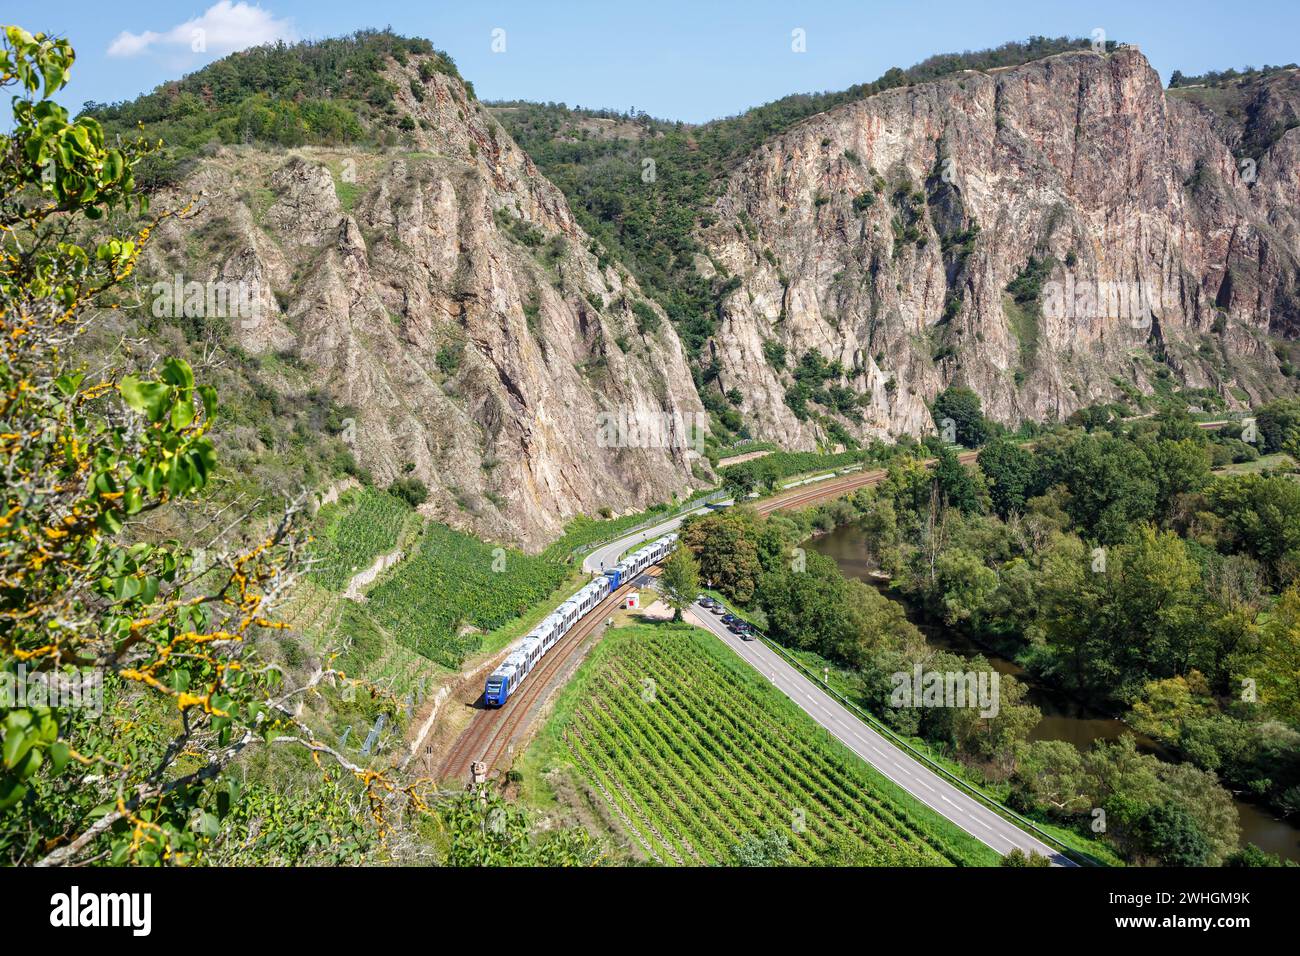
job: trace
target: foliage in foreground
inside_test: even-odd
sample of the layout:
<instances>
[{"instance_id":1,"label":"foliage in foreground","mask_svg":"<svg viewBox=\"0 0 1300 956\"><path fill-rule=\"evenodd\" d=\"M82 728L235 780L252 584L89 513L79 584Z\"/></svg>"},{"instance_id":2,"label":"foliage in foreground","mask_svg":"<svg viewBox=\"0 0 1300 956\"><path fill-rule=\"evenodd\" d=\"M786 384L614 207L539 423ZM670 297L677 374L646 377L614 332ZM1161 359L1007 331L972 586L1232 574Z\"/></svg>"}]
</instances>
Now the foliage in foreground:
<instances>
[{"instance_id":1,"label":"foliage in foreground","mask_svg":"<svg viewBox=\"0 0 1300 956\"><path fill-rule=\"evenodd\" d=\"M136 141L112 146L94 118L73 121L50 97L64 86L75 56L69 43L7 27L0 59L0 87L15 87L12 131L0 138L0 461L6 477L0 524L0 793L0 857L9 862L150 864L196 862L215 847L236 802L227 771L233 762L274 744L334 760L366 800L382 837L386 805L424 807L420 794L354 764L318 740L299 716L300 706L340 676L322 665L297 685L258 651L280 630L271 611L293 581L300 551L291 506L279 521L253 531L254 544L230 546L222 533L204 542L158 541L149 533L146 516L200 500L217 463L209 430L218 404L213 389L198 383L186 362L169 358L153 369L126 369L123 359L93 376L67 359L100 310L118 307L114 290L128 278L164 211L128 233L148 206L135 190L134 169L158 144Z\"/></svg>"}]
</instances>

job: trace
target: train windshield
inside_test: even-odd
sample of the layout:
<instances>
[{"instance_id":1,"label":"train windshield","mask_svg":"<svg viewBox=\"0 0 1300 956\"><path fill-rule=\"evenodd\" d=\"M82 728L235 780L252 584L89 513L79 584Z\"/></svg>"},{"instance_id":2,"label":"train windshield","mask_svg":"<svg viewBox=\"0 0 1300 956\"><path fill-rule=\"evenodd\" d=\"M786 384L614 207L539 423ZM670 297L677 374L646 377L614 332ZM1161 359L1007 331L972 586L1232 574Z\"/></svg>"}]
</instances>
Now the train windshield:
<instances>
[{"instance_id":1,"label":"train windshield","mask_svg":"<svg viewBox=\"0 0 1300 956\"><path fill-rule=\"evenodd\" d=\"M487 686L488 691L494 693L498 692L502 688L502 683L500 679L496 679L488 681Z\"/></svg>"}]
</instances>

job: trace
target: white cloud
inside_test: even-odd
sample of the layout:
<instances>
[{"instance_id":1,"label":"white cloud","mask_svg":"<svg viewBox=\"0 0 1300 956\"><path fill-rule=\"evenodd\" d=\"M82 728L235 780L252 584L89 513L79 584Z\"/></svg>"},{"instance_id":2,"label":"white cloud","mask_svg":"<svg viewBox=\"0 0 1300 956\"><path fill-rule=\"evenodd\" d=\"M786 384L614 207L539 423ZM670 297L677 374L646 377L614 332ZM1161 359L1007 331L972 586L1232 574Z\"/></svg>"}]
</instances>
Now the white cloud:
<instances>
[{"instance_id":1,"label":"white cloud","mask_svg":"<svg viewBox=\"0 0 1300 956\"><path fill-rule=\"evenodd\" d=\"M108 47L108 55L116 57L136 56L154 47L187 49L192 52L220 55L279 40L293 41L299 38L290 18L277 19L270 11L243 1L220 0L202 14L163 32L147 30L141 33L121 32Z\"/></svg>"}]
</instances>

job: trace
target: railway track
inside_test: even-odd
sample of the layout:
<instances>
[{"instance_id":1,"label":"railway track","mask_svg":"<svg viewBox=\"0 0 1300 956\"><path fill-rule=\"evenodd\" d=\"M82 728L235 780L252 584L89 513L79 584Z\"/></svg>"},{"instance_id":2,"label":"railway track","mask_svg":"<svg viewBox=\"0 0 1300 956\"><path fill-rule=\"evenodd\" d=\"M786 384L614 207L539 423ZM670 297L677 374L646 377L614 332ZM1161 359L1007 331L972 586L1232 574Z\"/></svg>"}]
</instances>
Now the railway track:
<instances>
[{"instance_id":1,"label":"railway track","mask_svg":"<svg viewBox=\"0 0 1300 956\"><path fill-rule=\"evenodd\" d=\"M484 762L489 774L495 769L532 708L548 691L551 680L570 661L594 630L602 625L610 612L618 607L622 599L636 582L632 582L621 587L575 624L572 630L550 651L544 656L517 693L512 694L504 707L478 710L437 771L438 780L468 779L473 763ZM845 476L840 476L771 497L755 504L759 514L808 506L879 482L887 476L886 469L876 469ZM967 451L959 454L959 460L966 464L974 462L979 452ZM658 574L658 566L652 566L642 574Z\"/></svg>"},{"instance_id":2,"label":"railway track","mask_svg":"<svg viewBox=\"0 0 1300 956\"><path fill-rule=\"evenodd\" d=\"M575 623L572 629L544 656L516 693L511 694L504 708L481 708L445 758L436 775L438 780L467 779L473 764L482 760L490 772L495 768L531 709L547 692L550 681L574 656L592 633L603 624L609 613L618 608L624 596L636 586L634 581L622 586ZM653 573L656 569L647 569L641 576Z\"/></svg>"},{"instance_id":3,"label":"railway track","mask_svg":"<svg viewBox=\"0 0 1300 956\"><path fill-rule=\"evenodd\" d=\"M878 483L887 476L886 469L875 469L826 480L766 499L755 504L755 510L760 514L768 514L774 511L803 507L831 498L838 497L850 491ZM976 461L979 451L964 451L957 458L964 464L970 464ZM933 465L933 458L925 463Z\"/></svg>"}]
</instances>

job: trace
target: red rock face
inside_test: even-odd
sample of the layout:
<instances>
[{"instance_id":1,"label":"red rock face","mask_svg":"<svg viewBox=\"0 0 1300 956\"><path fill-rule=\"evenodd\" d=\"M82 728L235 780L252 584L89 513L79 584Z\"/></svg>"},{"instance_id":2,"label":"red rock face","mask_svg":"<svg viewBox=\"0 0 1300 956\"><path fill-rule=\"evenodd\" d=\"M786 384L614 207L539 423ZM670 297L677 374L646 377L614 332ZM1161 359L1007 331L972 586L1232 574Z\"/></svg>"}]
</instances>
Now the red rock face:
<instances>
[{"instance_id":1,"label":"red rock face","mask_svg":"<svg viewBox=\"0 0 1300 956\"><path fill-rule=\"evenodd\" d=\"M1300 328L1299 128L1268 136L1236 127L1195 103L1165 93L1155 72L1137 50L1124 48L1107 55L1074 52L987 74L974 72L882 94L813 117L766 144L734 171L704 239L713 261L742 284L725 301L720 328L708 348L722 368L721 384L744 394L742 409L757 436L807 448L824 435L817 424L797 419L783 398L791 380L763 359L763 342L775 339L795 358L812 348L845 365L848 386L861 393L858 423L843 417L840 424L860 437L931 430L926 402L950 383L974 388L991 416L1009 423L1060 418L1081 406L1119 397L1118 381L1149 392L1161 360L1180 384L1214 389L1234 405L1241 390L1255 401L1287 390L1267 337ZM1262 130L1283 131L1299 100L1289 75L1271 84L1250 116ZM1039 300L1017 303L1006 290L1032 260L1045 263Z\"/></svg>"}]
</instances>

